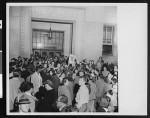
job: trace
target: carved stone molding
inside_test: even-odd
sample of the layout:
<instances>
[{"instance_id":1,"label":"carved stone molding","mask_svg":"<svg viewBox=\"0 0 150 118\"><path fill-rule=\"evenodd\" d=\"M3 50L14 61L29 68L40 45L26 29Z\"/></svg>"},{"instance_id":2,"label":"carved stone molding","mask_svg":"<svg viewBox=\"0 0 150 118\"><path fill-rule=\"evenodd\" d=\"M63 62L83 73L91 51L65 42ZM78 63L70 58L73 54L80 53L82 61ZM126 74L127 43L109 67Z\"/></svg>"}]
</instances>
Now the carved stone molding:
<instances>
[{"instance_id":1,"label":"carved stone molding","mask_svg":"<svg viewBox=\"0 0 150 118\"><path fill-rule=\"evenodd\" d=\"M35 17L39 18L37 17L39 17L51 19L67 20L76 21L82 21L86 19L84 19L85 17L85 11L83 10L77 10L69 8L64 8L54 7L50 7L46 6L48 7L40 6L42 7L37 6L33 6L31 9L31 13L32 15L30 16Z\"/></svg>"},{"instance_id":2,"label":"carved stone molding","mask_svg":"<svg viewBox=\"0 0 150 118\"><path fill-rule=\"evenodd\" d=\"M20 35L21 33L20 46L20 55L24 57L29 57L29 56L32 52L32 41L31 20L32 16L34 18L47 19L52 20L67 21L74 22L75 29L74 36L75 34L74 45L74 50L75 54L79 56L80 57L82 56L82 52L78 50L82 50L82 42L81 44L83 27L84 23L83 23L85 20L85 10L81 9L77 9L65 8L58 7L42 6L30 6L32 7L26 6L22 6L21 9L21 30Z\"/></svg>"},{"instance_id":3,"label":"carved stone molding","mask_svg":"<svg viewBox=\"0 0 150 118\"><path fill-rule=\"evenodd\" d=\"M21 21L20 25L21 23L20 32L20 49L19 47L20 51L20 55L23 56L24 54L24 48L26 47L24 47L25 33L25 13L26 15L25 11L26 13L25 8L21 7Z\"/></svg>"}]
</instances>

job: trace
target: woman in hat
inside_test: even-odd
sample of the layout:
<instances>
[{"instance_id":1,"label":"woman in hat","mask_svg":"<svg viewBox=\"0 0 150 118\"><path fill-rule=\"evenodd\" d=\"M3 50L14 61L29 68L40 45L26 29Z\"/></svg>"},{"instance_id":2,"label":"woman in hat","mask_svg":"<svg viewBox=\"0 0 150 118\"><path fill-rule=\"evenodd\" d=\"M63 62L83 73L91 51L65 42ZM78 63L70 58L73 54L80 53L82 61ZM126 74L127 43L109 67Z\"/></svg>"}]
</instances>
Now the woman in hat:
<instances>
[{"instance_id":1,"label":"woman in hat","mask_svg":"<svg viewBox=\"0 0 150 118\"><path fill-rule=\"evenodd\" d=\"M49 80L47 80L44 84L44 86L47 91L44 96L42 100L40 101L39 102L39 103L36 110L38 111L36 112L52 112L53 108L52 105L55 101L55 92L53 88L54 88L54 87L53 83Z\"/></svg>"}]
</instances>

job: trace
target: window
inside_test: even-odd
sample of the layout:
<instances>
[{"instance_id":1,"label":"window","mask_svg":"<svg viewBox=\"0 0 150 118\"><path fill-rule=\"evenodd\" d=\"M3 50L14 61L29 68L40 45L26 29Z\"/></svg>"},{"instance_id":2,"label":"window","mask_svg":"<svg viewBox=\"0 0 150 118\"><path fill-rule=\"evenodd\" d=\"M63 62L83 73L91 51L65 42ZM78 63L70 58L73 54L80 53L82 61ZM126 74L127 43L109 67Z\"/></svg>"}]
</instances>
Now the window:
<instances>
[{"instance_id":1,"label":"window","mask_svg":"<svg viewBox=\"0 0 150 118\"><path fill-rule=\"evenodd\" d=\"M63 48L64 32L62 31L52 31L52 37L54 37L50 40L47 38L48 30L38 29L33 29L33 49L39 49L46 50L44 49L53 50L58 50L62 51L63 49Z\"/></svg>"},{"instance_id":2,"label":"window","mask_svg":"<svg viewBox=\"0 0 150 118\"><path fill-rule=\"evenodd\" d=\"M112 55L113 53L113 46L114 32L114 26L106 25L105 25L103 29L103 49L102 54L105 55Z\"/></svg>"}]
</instances>

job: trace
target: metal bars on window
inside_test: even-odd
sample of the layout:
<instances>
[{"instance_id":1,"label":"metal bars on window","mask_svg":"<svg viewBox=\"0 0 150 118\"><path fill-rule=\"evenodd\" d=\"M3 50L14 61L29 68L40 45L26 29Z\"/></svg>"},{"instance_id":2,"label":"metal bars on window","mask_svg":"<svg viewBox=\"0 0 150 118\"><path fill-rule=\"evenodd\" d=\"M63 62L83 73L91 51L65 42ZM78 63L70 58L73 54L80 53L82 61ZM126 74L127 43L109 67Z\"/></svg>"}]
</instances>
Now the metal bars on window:
<instances>
[{"instance_id":1,"label":"metal bars on window","mask_svg":"<svg viewBox=\"0 0 150 118\"><path fill-rule=\"evenodd\" d=\"M104 55L108 55L113 54L113 47L114 33L114 26L112 25L104 25L103 30L103 49L102 54Z\"/></svg>"}]
</instances>

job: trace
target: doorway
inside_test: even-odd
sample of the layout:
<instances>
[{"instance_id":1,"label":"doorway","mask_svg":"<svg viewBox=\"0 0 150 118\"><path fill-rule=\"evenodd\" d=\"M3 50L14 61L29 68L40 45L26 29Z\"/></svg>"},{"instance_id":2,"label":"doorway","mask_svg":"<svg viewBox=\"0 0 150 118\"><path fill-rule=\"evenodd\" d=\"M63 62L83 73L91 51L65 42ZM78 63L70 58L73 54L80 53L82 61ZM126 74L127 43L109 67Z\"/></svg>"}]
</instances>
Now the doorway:
<instances>
[{"instance_id":1,"label":"doorway","mask_svg":"<svg viewBox=\"0 0 150 118\"><path fill-rule=\"evenodd\" d=\"M52 39L48 39L48 37L44 34L48 34L49 30L37 29L33 29L32 33L32 37L33 41L32 40L33 51L35 55L38 55L42 57L49 56L49 57L60 56L64 54L64 47L63 49L64 43L64 31L59 31L53 30L52 33L52 37L53 35Z\"/></svg>"},{"instance_id":2,"label":"doorway","mask_svg":"<svg viewBox=\"0 0 150 118\"><path fill-rule=\"evenodd\" d=\"M62 21L49 21L45 19L40 19L32 18L32 51L37 50L44 51L48 51L46 52L41 52L40 55L46 55L46 53L49 57L49 55L53 56L58 55L67 55L72 54L72 49L73 31L73 23L65 21L61 22ZM49 38L49 36L53 36L51 37L53 38ZM51 31L51 35L50 35L50 31Z\"/></svg>"}]
</instances>

